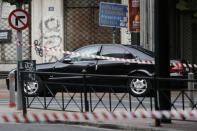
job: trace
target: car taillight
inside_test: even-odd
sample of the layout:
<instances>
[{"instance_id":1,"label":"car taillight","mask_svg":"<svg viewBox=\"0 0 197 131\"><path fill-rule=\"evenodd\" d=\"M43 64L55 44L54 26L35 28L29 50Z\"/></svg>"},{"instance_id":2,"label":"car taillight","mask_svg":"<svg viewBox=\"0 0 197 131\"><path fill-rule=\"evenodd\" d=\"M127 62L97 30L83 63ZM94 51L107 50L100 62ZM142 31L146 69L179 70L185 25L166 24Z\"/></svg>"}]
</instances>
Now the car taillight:
<instances>
[{"instance_id":1,"label":"car taillight","mask_svg":"<svg viewBox=\"0 0 197 131\"><path fill-rule=\"evenodd\" d=\"M177 64L176 64L172 66L171 65L170 72L171 73L177 73L181 74L185 71L184 70L183 64L179 63Z\"/></svg>"}]
</instances>

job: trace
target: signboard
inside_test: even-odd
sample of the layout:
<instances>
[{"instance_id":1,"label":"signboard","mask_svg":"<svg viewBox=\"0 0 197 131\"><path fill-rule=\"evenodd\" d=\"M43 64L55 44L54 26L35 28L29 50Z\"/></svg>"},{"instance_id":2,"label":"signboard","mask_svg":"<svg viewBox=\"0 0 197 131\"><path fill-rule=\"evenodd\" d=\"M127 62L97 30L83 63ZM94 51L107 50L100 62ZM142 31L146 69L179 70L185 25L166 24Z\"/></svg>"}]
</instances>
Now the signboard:
<instances>
[{"instance_id":1,"label":"signboard","mask_svg":"<svg viewBox=\"0 0 197 131\"><path fill-rule=\"evenodd\" d=\"M34 60L22 60L24 61L19 61L19 70L21 71L25 71L27 72L23 73L23 80L26 81L35 81L36 80L35 75L36 74L30 72L35 72L36 70L36 61ZM31 73L28 73L29 72Z\"/></svg>"},{"instance_id":2,"label":"signboard","mask_svg":"<svg viewBox=\"0 0 197 131\"><path fill-rule=\"evenodd\" d=\"M10 14L8 18L9 25L14 29L18 31L22 30L28 27L29 23L29 16L27 12L25 10L21 9L15 9L17 10L13 10Z\"/></svg>"},{"instance_id":3,"label":"signboard","mask_svg":"<svg viewBox=\"0 0 197 131\"><path fill-rule=\"evenodd\" d=\"M12 32L11 30L0 30L0 43L7 43L11 42L11 38Z\"/></svg>"},{"instance_id":4,"label":"signboard","mask_svg":"<svg viewBox=\"0 0 197 131\"><path fill-rule=\"evenodd\" d=\"M128 0L128 9L129 7L128 12L128 16L129 14L128 21L128 30L131 32L140 32L140 0Z\"/></svg>"},{"instance_id":5,"label":"signboard","mask_svg":"<svg viewBox=\"0 0 197 131\"><path fill-rule=\"evenodd\" d=\"M123 27L127 28L127 19L128 7L127 5L119 4L109 3L105 2L101 2L100 4L99 15L99 25L101 26L114 27L119 28Z\"/></svg>"}]
</instances>

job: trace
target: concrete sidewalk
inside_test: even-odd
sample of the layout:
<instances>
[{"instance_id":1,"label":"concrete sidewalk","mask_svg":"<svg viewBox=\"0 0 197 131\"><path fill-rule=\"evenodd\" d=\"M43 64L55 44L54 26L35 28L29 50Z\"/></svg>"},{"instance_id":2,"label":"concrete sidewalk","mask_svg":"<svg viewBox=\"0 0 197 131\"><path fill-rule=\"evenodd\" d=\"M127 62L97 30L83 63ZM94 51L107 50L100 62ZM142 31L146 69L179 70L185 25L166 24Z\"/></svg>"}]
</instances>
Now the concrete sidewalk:
<instances>
[{"instance_id":1,"label":"concrete sidewalk","mask_svg":"<svg viewBox=\"0 0 197 131\"><path fill-rule=\"evenodd\" d=\"M0 89L0 99L4 99L7 98L8 100L9 96L9 91L4 89Z\"/></svg>"},{"instance_id":2,"label":"concrete sidewalk","mask_svg":"<svg viewBox=\"0 0 197 131\"><path fill-rule=\"evenodd\" d=\"M171 124L164 124L162 123L160 127L155 127L155 120L150 118L143 119L141 118L136 118L138 119L134 119L131 121L126 120L124 121L113 120L103 121L97 121L99 122L91 121L68 121L63 123L66 124L70 124L92 126L105 128L116 129L128 130L139 131L196 131L197 129L197 122L185 121L177 121L173 120ZM15 113L22 113L22 111L15 110L17 109L15 108L9 108L7 103L7 105L3 104L5 105L0 105L0 116L4 114ZM36 112L34 113L40 112L47 113L58 112L62 112L60 111L45 110L37 109L28 109L27 112ZM8 91L4 90L0 90L0 99L8 99L9 97Z\"/></svg>"}]
</instances>

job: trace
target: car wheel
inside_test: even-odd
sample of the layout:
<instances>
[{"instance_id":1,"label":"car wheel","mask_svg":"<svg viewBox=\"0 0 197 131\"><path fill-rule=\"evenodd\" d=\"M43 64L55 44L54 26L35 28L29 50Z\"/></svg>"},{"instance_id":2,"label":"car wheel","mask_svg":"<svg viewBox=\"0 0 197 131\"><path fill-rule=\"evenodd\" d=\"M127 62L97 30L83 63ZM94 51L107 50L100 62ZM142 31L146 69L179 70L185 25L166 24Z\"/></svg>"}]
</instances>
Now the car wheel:
<instances>
[{"instance_id":1,"label":"car wheel","mask_svg":"<svg viewBox=\"0 0 197 131\"><path fill-rule=\"evenodd\" d=\"M36 81L34 82L24 82L24 93L25 95L30 97L33 96L41 96L39 95L43 93L43 88L42 87L43 85L41 83L41 79L38 77L36 77Z\"/></svg>"},{"instance_id":2,"label":"car wheel","mask_svg":"<svg viewBox=\"0 0 197 131\"><path fill-rule=\"evenodd\" d=\"M130 90L132 96L139 97L150 96L151 81L149 79L141 78L138 77L147 77L147 75L140 73L136 73L138 74L134 74L130 76L135 76L135 79L134 77L129 79L128 84L128 86Z\"/></svg>"}]
</instances>

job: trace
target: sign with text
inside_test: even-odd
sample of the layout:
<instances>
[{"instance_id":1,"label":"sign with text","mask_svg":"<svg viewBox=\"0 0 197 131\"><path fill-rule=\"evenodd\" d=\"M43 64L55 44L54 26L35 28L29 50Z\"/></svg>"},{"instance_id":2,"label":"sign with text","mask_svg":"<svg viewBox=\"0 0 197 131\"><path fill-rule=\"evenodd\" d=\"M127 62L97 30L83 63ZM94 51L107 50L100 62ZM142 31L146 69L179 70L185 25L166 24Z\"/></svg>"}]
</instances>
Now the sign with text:
<instances>
[{"instance_id":1,"label":"sign with text","mask_svg":"<svg viewBox=\"0 0 197 131\"><path fill-rule=\"evenodd\" d=\"M26 81L35 81L36 79L35 77L35 73L31 73L37 71L36 70L36 61L34 60L22 60L24 61L19 61L19 70L21 71L25 71L25 73L23 73L23 80ZM29 71L30 73L28 73Z\"/></svg>"},{"instance_id":2,"label":"sign with text","mask_svg":"<svg viewBox=\"0 0 197 131\"><path fill-rule=\"evenodd\" d=\"M128 30L131 32L140 32L140 0L128 0Z\"/></svg>"},{"instance_id":3,"label":"sign with text","mask_svg":"<svg viewBox=\"0 0 197 131\"><path fill-rule=\"evenodd\" d=\"M100 4L99 15L99 25L101 26L114 27L119 28L124 27L122 28L127 28L127 21L128 7L127 5L119 4L109 3L105 2L101 2Z\"/></svg>"},{"instance_id":4,"label":"sign with text","mask_svg":"<svg viewBox=\"0 0 197 131\"><path fill-rule=\"evenodd\" d=\"M11 30L0 30L0 43L10 43L11 42L11 38L12 32Z\"/></svg>"}]
</instances>

